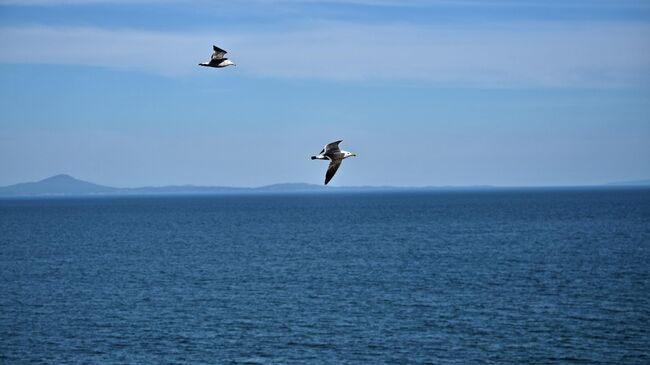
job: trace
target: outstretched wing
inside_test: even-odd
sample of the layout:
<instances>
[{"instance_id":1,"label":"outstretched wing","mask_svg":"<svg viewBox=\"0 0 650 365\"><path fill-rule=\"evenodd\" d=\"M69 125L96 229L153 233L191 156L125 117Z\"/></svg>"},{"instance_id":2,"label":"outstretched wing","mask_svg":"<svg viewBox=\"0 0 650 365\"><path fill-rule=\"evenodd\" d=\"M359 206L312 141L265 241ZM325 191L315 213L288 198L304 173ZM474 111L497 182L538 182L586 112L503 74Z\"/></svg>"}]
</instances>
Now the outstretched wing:
<instances>
[{"instance_id":1,"label":"outstretched wing","mask_svg":"<svg viewBox=\"0 0 650 365\"><path fill-rule=\"evenodd\" d=\"M340 140L327 144L324 148L324 152L327 153L335 153L340 152L339 146L338 146L341 141L342 143L342 140Z\"/></svg>"},{"instance_id":2,"label":"outstretched wing","mask_svg":"<svg viewBox=\"0 0 650 365\"><path fill-rule=\"evenodd\" d=\"M333 177L340 166L342 161L343 160L331 160L326 173L325 181L325 185L329 184L328 183Z\"/></svg>"},{"instance_id":3,"label":"outstretched wing","mask_svg":"<svg viewBox=\"0 0 650 365\"><path fill-rule=\"evenodd\" d=\"M214 60L220 60L225 58L226 51L220 48L215 45L213 45L213 48L214 52L212 55L211 59Z\"/></svg>"}]
</instances>

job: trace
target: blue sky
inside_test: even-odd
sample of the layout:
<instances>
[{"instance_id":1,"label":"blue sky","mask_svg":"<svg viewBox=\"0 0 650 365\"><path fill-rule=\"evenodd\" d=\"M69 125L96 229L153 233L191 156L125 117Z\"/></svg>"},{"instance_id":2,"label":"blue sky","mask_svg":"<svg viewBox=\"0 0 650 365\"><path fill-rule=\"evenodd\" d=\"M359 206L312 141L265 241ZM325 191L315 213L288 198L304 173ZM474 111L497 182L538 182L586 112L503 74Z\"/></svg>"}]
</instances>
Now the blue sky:
<instances>
[{"instance_id":1,"label":"blue sky","mask_svg":"<svg viewBox=\"0 0 650 365\"><path fill-rule=\"evenodd\" d=\"M284 182L322 183L326 162L308 160L328 142L344 138L342 147L359 155L345 162L331 185L578 185L650 178L650 2L638 1L382 0L252 0L220 2L199 0L0 0L0 185L37 180L61 172L106 185L125 186L180 184L254 186ZM212 43L225 48L238 66L216 70L196 66L210 57Z\"/></svg>"}]
</instances>

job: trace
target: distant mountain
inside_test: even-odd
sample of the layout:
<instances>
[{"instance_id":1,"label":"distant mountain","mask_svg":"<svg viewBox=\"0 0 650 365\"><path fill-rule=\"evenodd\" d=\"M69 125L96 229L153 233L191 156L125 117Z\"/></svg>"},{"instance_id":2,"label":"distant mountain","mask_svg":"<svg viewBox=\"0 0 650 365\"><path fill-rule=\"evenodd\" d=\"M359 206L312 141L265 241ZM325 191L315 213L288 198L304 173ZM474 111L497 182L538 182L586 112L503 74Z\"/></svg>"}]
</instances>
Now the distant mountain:
<instances>
[{"instance_id":1,"label":"distant mountain","mask_svg":"<svg viewBox=\"0 0 650 365\"><path fill-rule=\"evenodd\" d=\"M326 191L330 188L318 185L298 183L277 184L254 188L221 187L217 186L202 186L186 185L153 187L119 188L104 186L80 180L65 174L61 174L35 182L21 183L0 188L0 197L76 196L119 195L201 195L247 193L277 193Z\"/></svg>"},{"instance_id":2,"label":"distant mountain","mask_svg":"<svg viewBox=\"0 0 650 365\"><path fill-rule=\"evenodd\" d=\"M83 195L108 194L117 192L119 189L100 185L76 179L68 175L60 174L36 182L20 183L4 187L0 187L0 196L54 196Z\"/></svg>"},{"instance_id":3,"label":"distant mountain","mask_svg":"<svg viewBox=\"0 0 650 365\"><path fill-rule=\"evenodd\" d=\"M503 188L492 186L466 186L410 187L376 186L336 187L302 183L284 183L252 188L211 186L178 185L154 187L118 188L100 185L80 180L65 174L60 174L36 182L20 183L0 188L0 197L92 196L155 195L205 195L254 193L263 194L338 192L420 191L428 190L433 191L463 191L513 189L518 188ZM592 186L592 188L598 188L634 186L650 186L650 180L638 180L635 181L612 183L606 185ZM540 189L553 189L553 187L544 187ZM521 189L529 189L534 187L522 188Z\"/></svg>"}]
</instances>

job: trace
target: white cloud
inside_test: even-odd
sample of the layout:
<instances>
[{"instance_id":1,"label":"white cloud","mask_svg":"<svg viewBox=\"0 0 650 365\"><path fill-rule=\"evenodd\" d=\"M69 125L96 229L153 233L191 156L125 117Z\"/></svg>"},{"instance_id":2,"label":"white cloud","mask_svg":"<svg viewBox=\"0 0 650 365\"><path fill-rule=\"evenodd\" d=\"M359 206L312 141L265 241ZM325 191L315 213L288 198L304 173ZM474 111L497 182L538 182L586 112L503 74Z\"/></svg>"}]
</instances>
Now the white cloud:
<instances>
[{"instance_id":1,"label":"white cloud","mask_svg":"<svg viewBox=\"0 0 650 365\"><path fill-rule=\"evenodd\" d=\"M210 45L205 44L206 40L183 34L164 33L126 30L114 30L95 28L17 27L19 28L0 28L0 62L8 63L84 65L109 67L125 69L137 69L165 75L173 75L186 73L185 69L192 64L198 63L202 59L192 59L192 54L204 56L210 49ZM203 49L202 53L195 52Z\"/></svg>"},{"instance_id":2,"label":"white cloud","mask_svg":"<svg viewBox=\"0 0 650 365\"><path fill-rule=\"evenodd\" d=\"M273 33L257 34L253 37L244 37L238 41L238 52L254 61L253 71L263 75L294 77L317 77L347 79L419 80L449 83L463 83L487 85L539 85L558 86L565 85L624 84L633 82L650 70L650 26L594 25L575 28L560 28L542 24L524 27L474 26L462 27L362 26L343 24L325 24L313 29L283 34Z\"/></svg>"},{"instance_id":3,"label":"white cloud","mask_svg":"<svg viewBox=\"0 0 650 365\"><path fill-rule=\"evenodd\" d=\"M256 76L350 80L398 80L489 86L606 86L633 85L646 81L650 72L650 26L646 24L593 23L570 27L544 23L528 24L420 27L408 25L361 25L328 22L310 24L291 31L246 31L178 33L92 28L8 27L0 28L0 63L58 64L85 65L139 70L166 75L180 75L198 71L197 63L209 57L213 41L231 51L230 55L238 65L238 71Z\"/></svg>"}]
</instances>

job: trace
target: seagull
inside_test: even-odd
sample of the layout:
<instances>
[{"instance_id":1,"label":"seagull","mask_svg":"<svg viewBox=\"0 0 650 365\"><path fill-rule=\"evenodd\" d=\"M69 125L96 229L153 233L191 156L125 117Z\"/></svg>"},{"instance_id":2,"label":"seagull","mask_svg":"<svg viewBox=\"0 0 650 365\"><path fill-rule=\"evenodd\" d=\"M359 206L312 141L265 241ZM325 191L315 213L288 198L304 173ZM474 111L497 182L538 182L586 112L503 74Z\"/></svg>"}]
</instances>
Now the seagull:
<instances>
[{"instance_id":1,"label":"seagull","mask_svg":"<svg viewBox=\"0 0 650 365\"><path fill-rule=\"evenodd\" d=\"M226 67L231 65L235 66L235 64L227 58L225 57L226 51L220 48L213 44L213 53L211 59L208 63L199 63L200 66L205 66L210 67L221 68Z\"/></svg>"},{"instance_id":2,"label":"seagull","mask_svg":"<svg viewBox=\"0 0 650 365\"><path fill-rule=\"evenodd\" d=\"M346 151L339 149L339 144L343 140L339 140L334 142L327 144L319 154L315 156L311 156L312 160L318 159L319 160L328 160L330 161L326 175L325 180L325 184L326 186L333 177L344 159L352 156L356 156L356 154Z\"/></svg>"}]
</instances>

